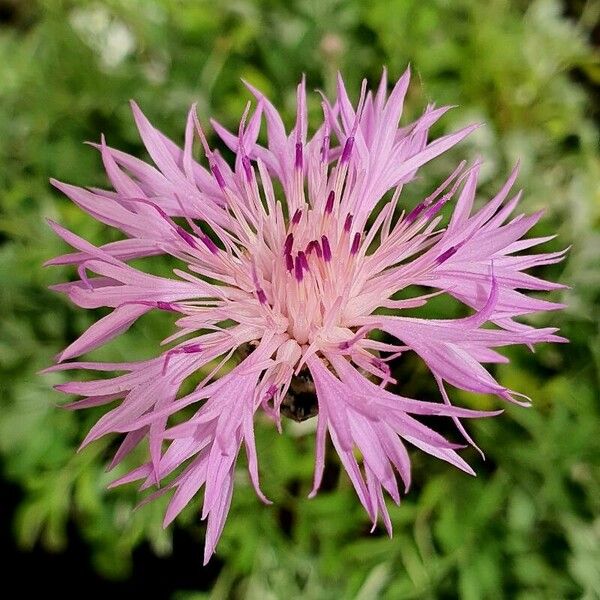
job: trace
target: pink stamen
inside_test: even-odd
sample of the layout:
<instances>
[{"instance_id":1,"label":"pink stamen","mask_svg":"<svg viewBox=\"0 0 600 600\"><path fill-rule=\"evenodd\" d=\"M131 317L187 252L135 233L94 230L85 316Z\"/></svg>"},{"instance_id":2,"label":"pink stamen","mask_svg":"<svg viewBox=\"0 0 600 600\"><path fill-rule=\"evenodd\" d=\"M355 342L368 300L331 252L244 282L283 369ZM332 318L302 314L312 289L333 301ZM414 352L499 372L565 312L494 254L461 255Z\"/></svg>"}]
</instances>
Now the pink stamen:
<instances>
[{"instance_id":1,"label":"pink stamen","mask_svg":"<svg viewBox=\"0 0 600 600\"><path fill-rule=\"evenodd\" d=\"M302 211L301 209L297 209L293 216L292 220L292 224L296 225L300 222L302 215Z\"/></svg>"}]
</instances>

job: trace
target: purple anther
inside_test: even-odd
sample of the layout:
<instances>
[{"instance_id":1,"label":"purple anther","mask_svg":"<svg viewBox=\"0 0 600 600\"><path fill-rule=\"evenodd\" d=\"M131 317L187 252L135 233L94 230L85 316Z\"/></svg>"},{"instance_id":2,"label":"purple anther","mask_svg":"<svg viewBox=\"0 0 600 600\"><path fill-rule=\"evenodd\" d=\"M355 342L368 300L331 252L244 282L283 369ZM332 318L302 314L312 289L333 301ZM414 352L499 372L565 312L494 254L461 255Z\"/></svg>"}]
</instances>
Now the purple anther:
<instances>
[{"instance_id":1,"label":"purple anther","mask_svg":"<svg viewBox=\"0 0 600 600\"><path fill-rule=\"evenodd\" d=\"M150 205L160 214L162 218L170 222L171 222L171 220L168 214L159 206L151 202L150 201Z\"/></svg>"},{"instance_id":2,"label":"purple anther","mask_svg":"<svg viewBox=\"0 0 600 600\"><path fill-rule=\"evenodd\" d=\"M285 256L286 267L287 271L291 272L293 270L294 266L294 261L291 255L292 254L286 253Z\"/></svg>"},{"instance_id":3,"label":"purple anther","mask_svg":"<svg viewBox=\"0 0 600 600\"><path fill-rule=\"evenodd\" d=\"M294 241L294 237L292 233L289 233L286 238L284 245L284 254L290 254L293 246Z\"/></svg>"},{"instance_id":4,"label":"purple anther","mask_svg":"<svg viewBox=\"0 0 600 600\"><path fill-rule=\"evenodd\" d=\"M221 189L225 189L226 185L225 181L222 175L218 166L218 165L214 164L214 162L211 166L211 170L218 184Z\"/></svg>"},{"instance_id":5,"label":"purple anther","mask_svg":"<svg viewBox=\"0 0 600 600\"><path fill-rule=\"evenodd\" d=\"M347 163L350 159L354 143L354 137L350 136L346 141L343 150L342 155L340 160L341 164Z\"/></svg>"},{"instance_id":6,"label":"purple anther","mask_svg":"<svg viewBox=\"0 0 600 600\"><path fill-rule=\"evenodd\" d=\"M351 254L354 255L357 253L360 245L361 238L361 234L360 232L356 232L354 236L353 241L351 248Z\"/></svg>"},{"instance_id":7,"label":"purple anther","mask_svg":"<svg viewBox=\"0 0 600 600\"><path fill-rule=\"evenodd\" d=\"M300 143L296 143L295 148L295 165L296 169L301 170L303 169L303 151L302 144Z\"/></svg>"},{"instance_id":8,"label":"purple anther","mask_svg":"<svg viewBox=\"0 0 600 600\"><path fill-rule=\"evenodd\" d=\"M458 248L458 246L452 246L442 253L441 255L436 258L436 262L437 264L441 264L447 260L457 252Z\"/></svg>"},{"instance_id":9,"label":"purple anther","mask_svg":"<svg viewBox=\"0 0 600 600\"><path fill-rule=\"evenodd\" d=\"M176 351L188 354L194 353L201 352L203 348L202 347L199 343L191 343L183 346L177 349L175 349Z\"/></svg>"},{"instance_id":10,"label":"purple anther","mask_svg":"<svg viewBox=\"0 0 600 600\"><path fill-rule=\"evenodd\" d=\"M423 203L419 203L415 208L411 210L405 218L405 220L407 224L411 224L416 220L426 207L427 206Z\"/></svg>"},{"instance_id":11,"label":"purple anther","mask_svg":"<svg viewBox=\"0 0 600 600\"><path fill-rule=\"evenodd\" d=\"M301 251L298 253L298 257L300 260L301 265L303 269L303 270L308 271L309 267L307 259L305 252Z\"/></svg>"},{"instance_id":12,"label":"purple anther","mask_svg":"<svg viewBox=\"0 0 600 600\"><path fill-rule=\"evenodd\" d=\"M328 238L325 235L321 237L321 242L323 254L323 258L325 262L329 262L330 261L332 257L331 250Z\"/></svg>"},{"instance_id":13,"label":"purple anther","mask_svg":"<svg viewBox=\"0 0 600 600\"><path fill-rule=\"evenodd\" d=\"M298 282L301 282L303 278L303 273L302 260L301 262L300 256L297 256L295 260L294 269L294 273L295 277Z\"/></svg>"},{"instance_id":14,"label":"purple anther","mask_svg":"<svg viewBox=\"0 0 600 600\"><path fill-rule=\"evenodd\" d=\"M435 215L446 203L451 197L453 193L450 193L443 196L434 204L427 209L423 216L428 219Z\"/></svg>"},{"instance_id":15,"label":"purple anther","mask_svg":"<svg viewBox=\"0 0 600 600\"><path fill-rule=\"evenodd\" d=\"M353 215L349 213L346 217L344 224L344 231L348 233L351 229L353 220Z\"/></svg>"},{"instance_id":16,"label":"purple anther","mask_svg":"<svg viewBox=\"0 0 600 600\"><path fill-rule=\"evenodd\" d=\"M179 236L189 245L194 248L198 247L196 242L192 235L190 234L184 229L181 226L177 225L176 227L176 231Z\"/></svg>"},{"instance_id":17,"label":"purple anther","mask_svg":"<svg viewBox=\"0 0 600 600\"><path fill-rule=\"evenodd\" d=\"M292 220L292 224L296 225L300 222L302 215L302 211L301 209L297 209L294 214Z\"/></svg>"},{"instance_id":18,"label":"purple anther","mask_svg":"<svg viewBox=\"0 0 600 600\"><path fill-rule=\"evenodd\" d=\"M325 213L330 215L333 210L333 207L335 198L335 194L334 190L331 190L328 195L325 207Z\"/></svg>"},{"instance_id":19,"label":"purple anther","mask_svg":"<svg viewBox=\"0 0 600 600\"><path fill-rule=\"evenodd\" d=\"M313 245L314 250L316 253L318 258L322 258L322 252L321 247L318 241L316 240L313 241L314 247Z\"/></svg>"},{"instance_id":20,"label":"purple anther","mask_svg":"<svg viewBox=\"0 0 600 600\"><path fill-rule=\"evenodd\" d=\"M213 255L217 255L219 253L219 249L217 245L206 235L204 235L201 239L207 248Z\"/></svg>"},{"instance_id":21,"label":"purple anther","mask_svg":"<svg viewBox=\"0 0 600 600\"><path fill-rule=\"evenodd\" d=\"M248 182L251 182L253 173L252 172L252 168L250 160L245 154L242 158L242 165Z\"/></svg>"},{"instance_id":22,"label":"purple anther","mask_svg":"<svg viewBox=\"0 0 600 600\"><path fill-rule=\"evenodd\" d=\"M175 305L169 302L161 301L156 301L155 305L157 309L173 312L179 312L179 311L175 306ZM155 303L149 303L149 305L153 305ZM147 304L144 302L142 302L142 304Z\"/></svg>"},{"instance_id":23,"label":"purple anther","mask_svg":"<svg viewBox=\"0 0 600 600\"><path fill-rule=\"evenodd\" d=\"M191 343L170 350L165 354L165 358L163 364L162 373L163 377L165 375L170 361L172 356L180 354L191 354L201 352L202 348L200 344L196 343Z\"/></svg>"},{"instance_id":24,"label":"purple anther","mask_svg":"<svg viewBox=\"0 0 600 600\"><path fill-rule=\"evenodd\" d=\"M263 305L267 303L267 298L265 293L263 289L259 287L256 291L258 300L259 300L260 304L264 304Z\"/></svg>"}]
</instances>

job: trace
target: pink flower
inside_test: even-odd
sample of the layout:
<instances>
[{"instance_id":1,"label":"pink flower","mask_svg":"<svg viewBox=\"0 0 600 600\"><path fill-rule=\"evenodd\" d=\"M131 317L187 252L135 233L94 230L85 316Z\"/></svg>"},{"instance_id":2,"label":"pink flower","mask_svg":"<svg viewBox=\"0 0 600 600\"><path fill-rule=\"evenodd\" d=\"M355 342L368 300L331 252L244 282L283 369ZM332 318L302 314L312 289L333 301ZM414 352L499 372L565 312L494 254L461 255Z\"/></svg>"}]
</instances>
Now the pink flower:
<instances>
[{"instance_id":1,"label":"pink flower","mask_svg":"<svg viewBox=\"0 0 600 600\"><path fill-rule=\"evenodd\" d=\"M214 551L230 506L236 458L244 444L251 480L260 499L269 502L260 489L253 427L254 415L260 408L280 427L281 413L300 420L318 410L314 496L322 478L327 432L375 528L379 514L392 534L382 490L400 502L396 471L408 490L411 469L404 441L473 475L454 444L418 421L419 414L451 417L466 441L473 444L459 419L496 415L452 406L444 385L526 404L488 373L483 364L507 361L496 349L506 345L564 341L553 328L537 329L514 320L522 315L562 308L559 304L527 296L524 292L552 290L562 287L522 272L528 268L560 261L564 253L521 254L550 238L521 239L541 215L511 217L521 193L508 197L517 175L516 168L500 191L479 210L473 209L479 166L462 164L429 196L410 212L401 211L401 191L422 166L467 137L475 125L428 142L428 130L449 108L428 106L420 119L398 128L410 76L407 70L388 95L385 71L375 94L363 87L355 109L339 77L336 102L323 101L324 121L309 140L304 80L298 87L296 125L288 135L276 109L260 92L248 85L258 104L252 114L244 112L237 136L213 121L214 129L236 156L234 168L209 148L192 106L187 120L183 150L154 128L134 103L132 112L154 166L101 143L97 145L114 192L52 183L91 216L125 234L122 240L96 247L53 222L50 226L77 251L49 261L51 265L75 264L81 279L53 287L84 308L111 307L110 311L61 353L53 370L74 369L124 372L112 378L60 384L58 390L85 397L69 407L112 406L87 435L84 445L109 433L126 434L111 466L117 465L140 441L148 440L150 461L117 480L114 485L142 479L142 489L156 485L175 472L179 473L155 494L174 490L164 521L168 525L204 485L203 519L208 518L205 563ZM154 359L132 363L63 362L95 349L128 329L140 316L153 309L178 313L177 332L164 342L170 347ZM388 363L406 352L415 352L425 362L439 386L442 402L427 402L398 396L385 389L393 380ZM431 296L444 293L455 298L475 312L460 319L424 319L402 316L402 310L424 305ZM165 253L180 261L171 279L151 275L129 265L127 261ZM177 397L182 381L201 369L204 378L192 393ZM396 300L392 295L411 286L432 288L432 293ZM202 142L209 170L191 158L195 135ZM172 425L168 418L190 404L197 410L189 420ZM454 202L453 215L445 226L439 209ZM257 142L263 116L266 123L268 147ZM236 367L222 370L236 352L240 360ZM385 342L370 336L377 329L390 335ZM391 199L376 209L389 191Z\"/></svg>"}]
</instances>

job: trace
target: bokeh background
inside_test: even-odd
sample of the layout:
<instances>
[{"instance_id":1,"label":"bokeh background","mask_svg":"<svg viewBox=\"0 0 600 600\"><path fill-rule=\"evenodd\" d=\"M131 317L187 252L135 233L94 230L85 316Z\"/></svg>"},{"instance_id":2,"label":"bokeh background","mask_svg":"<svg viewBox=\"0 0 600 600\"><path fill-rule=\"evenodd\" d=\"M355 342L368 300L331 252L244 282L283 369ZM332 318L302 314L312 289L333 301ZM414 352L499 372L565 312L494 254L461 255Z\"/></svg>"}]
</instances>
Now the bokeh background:
<instances>
[{"instance_id":1,"label":"bokeh background","mask_svg":"<svg viewBox=\"0 0 600 600\"><path fill-rule=\"evenodd\" d=\"M143 592L153 598L356 599L392 598L539 599L600 597L600 161L598 131L600 111L599 0L429 0L228 0L0 0L0 439L3 587L16 583L25 597L42 583L47 594L124 597ZM496 369L501 382L534 398L534 409L508 408L504 416L471 425L471 431L487 453L485 462L470 448L463 453L480 474L474 479L414 452L414 485L400 507L390 509L396 533L391 541L379 528L371 536L367 519L333 456L323 491L314 501L307 500L313 462L313 423L277 436L269 424L256 425L264 488L276 505L262 506L248 484L242 459L231 513L215 558L202 569L203 528L195 501L168 531L161 529L162 501L133 512L137 494L131 487L105 491L112 476L103 470L115 440L100 441L78 454L74 450L99 412L73 413L57 408L64 399L51 388L64 377L35 374L99 315L75 309L46 287L70 276L67 270L41 268L42 261L66 250L43 221L49 216L97 243L115 236L57 194L47 183L50 176L81 185L107 185L97 152L81 143L105 133L111 145L144 156L127 104L134 97L154 122L174 139L181 140L187 108L195 101L204 122L211 114L232 127L249 97L239 80L245 78L270 95L291 124L295 85L304 72L311 87L332 91L336 69L341 69L355 97L363 75L375 82L384 64L397 77L410 61L414 74L406 114L412 117L430 101L460 105L445 118L437 134L475 120L487 123L469 141L427 169L405 197L410 205L461 158L485 157L482 193L491 192L520 157L526 210L546 209L546 216L534 234L559 234L547 251L573 245L565 263L546 268L542 274L572 286L553 298L568 303L568 310L531 321L560 326L570 345L509 352L512 362ZM95 354L98 359L123 360L153 356L158 342L173 325L167 316L150 314L121 339ZM402 393L426 399L436 399L436 390L421 363L407 358L395 370ZM454 392L454 399L466 406L499 406L491 400ZM318 97L312 96L310 114L319 115Z\"/></svg>"}]
</instances>

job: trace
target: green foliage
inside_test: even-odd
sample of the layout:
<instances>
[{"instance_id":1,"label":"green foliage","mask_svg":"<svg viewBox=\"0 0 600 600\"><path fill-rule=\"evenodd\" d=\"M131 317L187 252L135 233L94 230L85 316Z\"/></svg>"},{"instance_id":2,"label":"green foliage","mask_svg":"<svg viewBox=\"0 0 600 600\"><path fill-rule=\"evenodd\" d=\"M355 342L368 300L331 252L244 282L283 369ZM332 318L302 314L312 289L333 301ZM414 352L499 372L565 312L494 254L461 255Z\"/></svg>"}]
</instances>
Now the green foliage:
<instances>
[{"instance_id":1,"label":"green foliage","mask_svg":"<svg viewBox=\"0 0 600 600\"><path fill-rule=\"evenodd\" d=\"M0 457L4 476L24 491L13 525L15 536L24 548L40 544L55 552L68 545L67 524L72 523L89 546L96 568L110 578L127 577L133 549L146 540L159 555L172 552L172 531L161 529L163 501L135 510L136 494L132 488L104 489L113 476L103 471L114 440L100 441L78 454L75 449L99 412L73 413L56 408L64 400L50 388L65 375L38 376L55 354L93 321L93 315L74 309L46 287L71 275L67 270L41 268L43 261L65 250L43 222L51 216L92 241L106 241L111 234L50 189L49 176L84 185L106 184L96 151L81 144L105 133L111 145L143 154L126 102L133 96L164 131L180 141L186 110L196 100L203 120L212 115L231 126L248 100L238 79L245 78L269 93L291 122L295 84L304 71L311 86L332 91L337 67L356 90L363 76L375 79L385 63L395 77L411 61L415 76L406 112L412 116L428 101L461 105L444 120L446 130L476 119L488 123L458 150L431 167L411 191L414 200L462 155L485 157L484 192L493 189L518 157L523 163L520 185L526 190L525 208L548 210L538 232L560 234L548 247L573 246L565 264L548 268L546 274L572 286L562 295L567 311L534 320L561 326L571 345L510 354L511 364L498 369L500 381L533 397L535 409L508 409L503 417L472 425L474 436L487 452L485 464L472 449L464 454L481 474L472 479L415 452L413 488L400 507L390 509L396 533L391 541L378 528L372 535L349 483L332 457L325 491L309 502L313 455L312 426L291 426L279 437L268 423L257 424L264 488L276 505L262 507L251 489L241 460L232 509L217 555L225 562L211 594L181 592L175 598L453 598L595 598L600 596L600 219L598 123L593 120L591 94L600 84L600 60L587 40L600 12L600 2L587 0L577 20L564 18L559 1L459 0L285 0L237 1L147 0L35 0L14 4L12 20L0 27L0 372ZM128 334L94 355L102 359L125 360L152 356L172 323L161 316L147 316ZM417 361L402 364L397 373L406 394L433 399L435 391ZM177 521L198 539L198 570L203 532L196 502ZM454 394L466 406L487 406L491 401L466 394ZM318 96L312 96L309 110L319 114Z\"/></svg>"}]
</instances>

